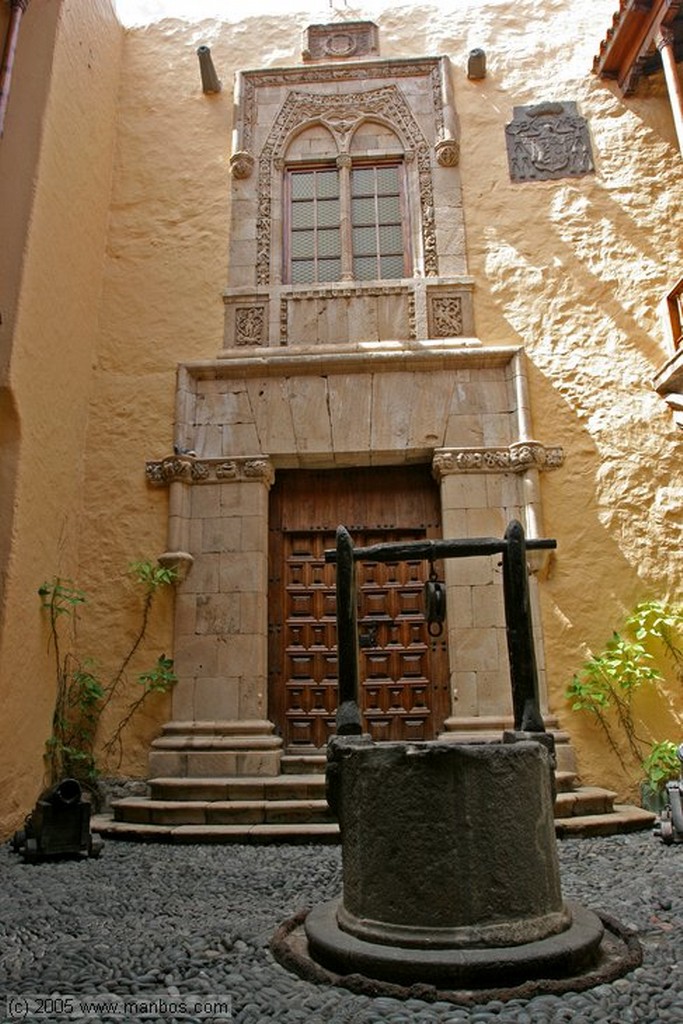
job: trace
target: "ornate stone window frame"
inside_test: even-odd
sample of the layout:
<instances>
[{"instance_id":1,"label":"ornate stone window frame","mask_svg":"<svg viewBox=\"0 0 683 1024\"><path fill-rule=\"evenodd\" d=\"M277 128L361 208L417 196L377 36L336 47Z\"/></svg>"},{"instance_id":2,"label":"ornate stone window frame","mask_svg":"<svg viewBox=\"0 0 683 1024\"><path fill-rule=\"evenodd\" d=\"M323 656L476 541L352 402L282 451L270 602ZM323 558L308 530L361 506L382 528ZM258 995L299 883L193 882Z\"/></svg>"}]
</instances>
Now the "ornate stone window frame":
<instances>
[{"instance_id":1,"label":"ornate stone window frame","mask_svg":"<svg viewBox=\"0 0 683 1024\"><path fill-rule=\"evenodd\" d=\"M326 65L241 72L236 77L236 124L233 136L232 175L238 179L249 177L257 164L257 235L256 282L258 287L281 283L282 235L279 214L283 200L283 173L286 151L292 139L309 125L322 122L333 130L341 156L348 152L349 128L371 119L387 125L400 138L409 170L408 198L414 211L419 211L419 224L415 229L415 273L433 278L439 274L436 240L433 175L435 161L440 167L456 167L459 154L458 129L455 113L449 62L446 57L405 60L360 61L351 65ZM258 89L280 87L289 89L258 156L253 151L259 107ZM430 138L395 80L425 78L430 100L434 138ZM349 112L353 113L352 126L346 122Z\"/></svg>"}]
</instances>

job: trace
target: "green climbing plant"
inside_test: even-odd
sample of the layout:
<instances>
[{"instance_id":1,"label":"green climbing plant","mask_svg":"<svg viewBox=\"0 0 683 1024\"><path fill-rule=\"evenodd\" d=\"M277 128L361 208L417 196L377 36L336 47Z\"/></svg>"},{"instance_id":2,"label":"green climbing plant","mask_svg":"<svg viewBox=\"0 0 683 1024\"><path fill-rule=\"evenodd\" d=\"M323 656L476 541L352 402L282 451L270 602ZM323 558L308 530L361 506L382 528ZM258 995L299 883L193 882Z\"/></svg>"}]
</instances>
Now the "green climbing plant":
<instances>
[{"instance_id":1,"label":"green climbing plant","mask_svg":"<svg viewBox=\"0 0 683 1024\"><path fill-rule=\"evenodd\" d=\"M634 699L644 688L656 686L664 681L663 668L673 672L679 682L683 680L683 608L656 601L646 601L638 604L626 619L620 632L614 632L602 651L590 657L574 677L565 694L573 709L591 714L626 772L633 763L643 767L646 761L645 749L655 741L651 735L644 735L644 725L634 709Z\"/></svg>"},{"instance_id":2,"label":"green climbing plant","mask_svg":"<svg viewBox=\"0 0 683 1024\"><path fill-rule=\"evenodd\" d=\"M49 623L49 643L54 659L57 687L51 734L46 745L46 758L50 784L65 776L71 776L88 785L94 784L100 772L95 753L103 713L126 679L128 667L144 640L148 630L153 603L160 590L173 584L177 578L176 569L160 566L148 559L129 564L128 573L143 593L141 612L133 637L113 673L104 678L99 665L93 657L79 657L77 630L79 611L88 603L85 593L70 580L59 577L42 584L38 592ZM127 706L101 747L103 755L122 754L122 734L128 723L151 695L168 692L176 681L172 660L161 653L154 666L137 674L136 681L141 690Z\"/></svg>"}]
</instances>

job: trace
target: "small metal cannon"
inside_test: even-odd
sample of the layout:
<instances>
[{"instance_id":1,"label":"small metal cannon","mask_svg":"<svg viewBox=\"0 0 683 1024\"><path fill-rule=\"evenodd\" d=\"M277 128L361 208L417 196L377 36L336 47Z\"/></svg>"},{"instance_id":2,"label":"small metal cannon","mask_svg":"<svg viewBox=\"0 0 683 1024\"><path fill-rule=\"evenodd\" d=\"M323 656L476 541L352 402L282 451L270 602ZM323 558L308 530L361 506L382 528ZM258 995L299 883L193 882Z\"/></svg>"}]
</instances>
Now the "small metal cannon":
<instances>
[{"instance_id":1,"label":"small metal cannon","mask_svg":"<svg viewBox=\"0 0 683 1024\"><path fill-rule=\"evenodd\" d=\"M678 748L677 752L681 765L681 777L677 780L666 782L667 804L654 828L654 834L660 837L663 843L669 845L683 842L683 743Z\"/></svg>"},{"instance_id":2,"label":"small metal cannon","mask_svg":"<svg viewBox=\"0 0 683 1024\"><path fill-rule=\"evenodd\" d=\"M80 783L72 778L67 778L42 792L33 811L27 818L23 829L18 830L10 842L14 851L21 854L25 861L35 863L45 858L65 856L98 857L103 847L103 842L99 836L93 836L90 830L90 820L91 808L89 798L84 797Z\"/></svg>"}]
</instances>

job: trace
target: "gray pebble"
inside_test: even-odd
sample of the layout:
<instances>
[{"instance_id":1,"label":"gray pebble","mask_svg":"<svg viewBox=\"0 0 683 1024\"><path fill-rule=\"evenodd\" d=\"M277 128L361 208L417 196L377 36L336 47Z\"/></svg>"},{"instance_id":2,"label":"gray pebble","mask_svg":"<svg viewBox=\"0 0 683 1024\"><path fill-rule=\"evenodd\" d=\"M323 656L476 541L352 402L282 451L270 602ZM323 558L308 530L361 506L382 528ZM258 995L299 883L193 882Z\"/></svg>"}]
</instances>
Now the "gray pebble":
<instances>
[{"instance_id":1,"label":"gray pebble","mask_svg":"<svg viewBox=\"0 0 683 1024\"><path fill-rule=\"evenodd\" d=\"M277 965L267 948L271 934L284 918L340 891L340 851L336 847L182 847L109 842L98 862L40 864L30 871L6 848L0 849L0 1006L3 992L77 993L230 995L233 1002L233 1024L472 1024L683 1024L683 967L677 966L680 958L680 923L683 918L683 859L648 835L564 841L558 845L564 893L636 929L644 945L645 963L626 978L585 991L464 1007L441 1000L434 1003L357 995L344 989L310 984Z\"/></svg>"}]
</instances>

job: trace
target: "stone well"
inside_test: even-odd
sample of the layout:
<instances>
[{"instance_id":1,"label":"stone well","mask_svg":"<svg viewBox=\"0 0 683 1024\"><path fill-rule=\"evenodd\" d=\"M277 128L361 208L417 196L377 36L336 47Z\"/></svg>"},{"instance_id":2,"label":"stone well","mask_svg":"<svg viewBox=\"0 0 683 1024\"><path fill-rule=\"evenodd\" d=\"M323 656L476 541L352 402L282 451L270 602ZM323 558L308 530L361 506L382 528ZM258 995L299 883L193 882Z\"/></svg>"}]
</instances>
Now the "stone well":
<instances>
[{"instance_id":1,"label":"stone well","mask_svg":"<svg viewBox=\"0 0 683 1024\"><path fill-rule=\"evenodd\" d=\"M545 746L533 741L507 744L401 743L376 744L364 739L336 738L330 744L328 778L330 804L339 816L343 846L343 897L312 909L304 925L312 958L327 968L345 974L358 972L372 977L409 984L419 981L451 987L517 983L531 977L576 974L595 963L604 931L600 917L582 907L563 902L553 822L550 758Z\"/></svg>"}]
</instances>

